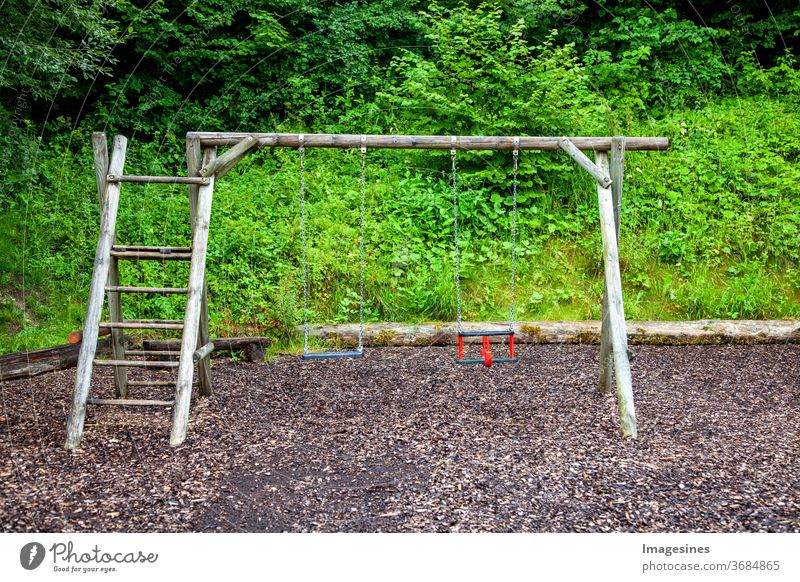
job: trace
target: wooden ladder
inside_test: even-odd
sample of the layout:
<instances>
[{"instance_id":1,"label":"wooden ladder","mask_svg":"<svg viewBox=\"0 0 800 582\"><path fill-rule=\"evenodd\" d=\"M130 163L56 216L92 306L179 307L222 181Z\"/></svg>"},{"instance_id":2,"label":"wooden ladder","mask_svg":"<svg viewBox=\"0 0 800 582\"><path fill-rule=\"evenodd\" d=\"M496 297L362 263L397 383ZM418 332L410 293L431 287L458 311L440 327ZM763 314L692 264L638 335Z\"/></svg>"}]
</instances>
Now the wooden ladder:
<instances>
[{"instance_id":1,"label":"wooden ladder","mask_svg":"<svg viewBox=\"0 0 800 582\"><path fill-rule=\"evenodd\" d=\"M197 384L202 397L212 394L210 361L213 344L209 342L207 290L205 272L206 253L215 174L200 176L216 160L216 147L208 147L202 153L199 139L187 139L188 176L126 176L123 171L127 147L126 137L114 137L110 161L105 133L94 133L93 138L96 177L101 213L100 227L71 407L66 430L66 449L79 448L83 431L87 404L137 406L173 406L173 421L170 444L176 446L184 442L186 436L195 364L198 368ZM190 247L117 245L115 239L116 221L122 182L189 185L192 240ZM188 287L155 287L125 286L120 284L119 260L190 261ZM121 297L126 293L183 294L187 296L184 320L122 320ZM133 357L166 356L171 352L147 350L126 350L123 333L127 329L179 330L183 333L178 361L158 361L129 359ZM97 399L89 397L93 366L113 366L116 399ZM175 384L174 400L146 400L129 398L129 388L137 386L166 386ZM176 381L128 380L128 368L177 369ZM112 358L108 360L94 359L101 327L111 331ZM105 294L108 300L109 321L101 322Z\"/></svg>"}]
</instances>

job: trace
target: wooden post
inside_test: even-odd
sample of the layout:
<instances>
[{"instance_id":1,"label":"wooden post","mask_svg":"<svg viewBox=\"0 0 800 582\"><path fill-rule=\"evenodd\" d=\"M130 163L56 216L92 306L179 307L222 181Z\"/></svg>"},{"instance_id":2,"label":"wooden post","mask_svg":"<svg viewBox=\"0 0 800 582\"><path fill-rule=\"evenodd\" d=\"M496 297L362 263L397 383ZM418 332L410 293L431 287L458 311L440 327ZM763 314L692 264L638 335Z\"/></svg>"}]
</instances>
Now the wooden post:
<instances>
[{"instance_id":1,"label":"wooden post","mask_svg":"<svg viewBox=\"0 0 800 582\"><path fill-rule=\"evenodd\" d=\"M612 137L609 175L612 181L611 188L614 211L615 230L618 249L620 240L620 219L623 190L625 143L625 137ZM613 362L611 345L610 328L608 321L608 310L607 289L604 284L601 325L600 360L600 370L599 391L603 393L611 393L613 384ZM627 348L627 336L626 339L626 350Z\"/></svg>"},{"instance_id":2,"label":"wooden post","mask_svg":"<svg viewBox=\"0 0 800 582\"><path fill-rule=\"evenodd\" d=\"M105 199L106 180L108 172L108 147L106 134L103 132L93 132L92 138L96 179L96 183L98 195L99 208L102 215Z\"/></svg>"},{"instance_id":3,"label":"wooden post","mask_svg":"<svg viewBox=\"0 0 800 582\"><path fill-rule=\"evenodd\" d=\"M108 278L110 263L110 253L114 239L120 188L119 184L108 183L105 192L105 203L102 208L99 234L84 326L83 340L81 345L72 402L66 429L66 448L73 449L79 447L83 431L86 407L91 381L94 355L96 351L100 320L102 312L104 288ZM123 136L114 137L109 172L121 174L123 169L127 145L127 139Z\"/></svg>"},{"instance_id":4,"label":"wooden post","mask_svg":"<svg viewBox=\"0 0 800 582\"><path fill-rule=\"evenodd\" d=\"M630 365L627 353L627 345L622 290L612 192L610 187L606 188L598 185L598 198L604 262L605 284L607 291L608 315L607 315L617 390L617 400L621 429L624 436L637 437L637 431ZM604 152L596 152L597 165L605 171L608 166L608 154Z\"/></svg>"},{"instance_id":5,"label":"wooden post","mask_svg":"<svg viewBox=\"0 0 800 582\"><path fill-rule=\"evenodd\" d=\"M214 182L213 174L208 184L199 187L195 212L195 221L192 242L192 257L190 268L187 302L179 364L173 415L173 423L170 441L171 446L177 446L183 443L186 437L190 405L194 363L193 354L198 348L198 340L202 299L205 276L205 266ZM214 161L216 154L216 147L206 148L203 162L206 167Z\"/></svg>"},{"instance_id":6,"label":"wooden post","mask_svg":"<svg viewBox=\"0 0 800 582\"><path fill-rule=\"evenodd\" d=\"M108 182L107 178L109 173L107 143L106 134L101 132L95 132L92 136L97 189L102 212ZM125 357L123 329L110 329L111 337L112 353L114 359L122 361ZM119 323L122 319L122 313L119 293L109 290L107 294L109 309L110 321ZM120 367L114 370L115 386L115 396L120 397L126 397L128 392L127 369ZM110 261L107 287L119 286L119 271L117 258L112 257Z\"/></svg>"},{"instance_id":7,"label":"wooden post","mask_svg":"<svg viewBox=\"0 0 800 582\"><path fill-rule=\"evenodd\" d=\"M187 138L187 175L191 177L198 175L202 165L202 147L198 138ZM201 303L200 320L197 347L201 347L209 342L208 304L207 295L207 279L204 275ZM211 374L210 355L198 361L198 372L199 394L203 396L211 396L213 392ZM192 231L193 236L195 231L197 204L198 200L198 185L189 185L189 197ZM204 178L207 182L210 178Z\"/></svg>"},{"instance_id":8,"label":"wooden post","mask_svg":"<svg viewBox=\"0 0 800 582\"><path fill-rule=\"evenodd\" d=\"M109 173L107 143L106 134L101 132L95 132L92 136L97 189L102 212L108 182L107 178ZM110 330L111 336L112 355L115 360L125 360L124 333L122 329L115 328ZM107 289L110 322L122 322L122 313L119 293ZM128 393L128 386L127 369L119 367L114 370L115 388L115 396L120 397L126 397ZM111 257L109 267L107 287L119 287L119 272L118 261L116 257Z\"/></svg>"},{"instance_id":9,"label":"wooden post","mask_svg":"<svg viewBox=\"0 0 800 582\"><path fill-rule=\"evenodd\" d=\"M111 332L112 357L116 360L125 360L125 353L124 332L122 328L112 327ZM109 321L112 323L119 323L123 320L122 315L121 298L119 292L108 290L107 294L109 310ZM119 367L114 369L115 387L115 396L124 398L128 396L128 378L127 369L123 367ZM107 287L118 287L120 283L118 260L116 257L110 257L108 278L107 283Z\"/></svg>"}]
</instances>

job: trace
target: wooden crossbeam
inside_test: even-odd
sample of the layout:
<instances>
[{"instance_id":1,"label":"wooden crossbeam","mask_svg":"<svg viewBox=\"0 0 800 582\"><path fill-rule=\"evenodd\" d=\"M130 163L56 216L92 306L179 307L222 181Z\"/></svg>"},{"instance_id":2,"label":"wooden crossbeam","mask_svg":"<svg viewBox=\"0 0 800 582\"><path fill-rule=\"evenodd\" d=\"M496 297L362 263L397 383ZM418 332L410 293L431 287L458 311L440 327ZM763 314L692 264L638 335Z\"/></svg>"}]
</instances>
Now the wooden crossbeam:
<instances>
[{"instance_id":1,"label":"wooden crossbeam","mask_svg":"<svg viewBox=\"0 0 800 582\"><path fill-rule=\"evenodd\" d=\"M187 139L198 139L202 146L234 146L250 136L256 139L259 147L299 147L299 134L219 132L188 132ZM436 149L449 150L453 147L452 136L406 135L366 135L364 145L371 149L389 148L394 149ZM513 150L515 146L515 136L456 136L456 150ZM303 134L305 148L362 148L362 134ZM545 150L556 151L561 149L560 141L564 137L544 137L518 136L518 146L519 150ZM627 151L664 150L669 149L669 139L662 137L628 137L626 145ZM589 151L607 151L611 149L612 137L567 137L578 149Z\"/></svg>"}]
</instances>

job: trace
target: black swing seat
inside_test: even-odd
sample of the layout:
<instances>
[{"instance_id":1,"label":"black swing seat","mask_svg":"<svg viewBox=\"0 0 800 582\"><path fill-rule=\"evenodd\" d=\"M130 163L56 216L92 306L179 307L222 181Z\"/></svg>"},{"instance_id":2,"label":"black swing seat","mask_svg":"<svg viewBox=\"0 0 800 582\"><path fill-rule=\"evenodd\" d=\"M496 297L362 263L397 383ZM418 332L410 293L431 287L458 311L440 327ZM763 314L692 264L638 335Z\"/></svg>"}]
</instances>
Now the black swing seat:
<instances>
[{"instance_id":1,"label":"black swing seat","mask_svg":"<svg viewBox=\"0 0 800 582\"><path fill-rule=\"evenodd\" d=\"M301 359L308 360L335 359L348 359L363 358L364 355L363 351L339 352L333 351L335 352L324 352L304 353Z\"/></svg>"}]
</instances>

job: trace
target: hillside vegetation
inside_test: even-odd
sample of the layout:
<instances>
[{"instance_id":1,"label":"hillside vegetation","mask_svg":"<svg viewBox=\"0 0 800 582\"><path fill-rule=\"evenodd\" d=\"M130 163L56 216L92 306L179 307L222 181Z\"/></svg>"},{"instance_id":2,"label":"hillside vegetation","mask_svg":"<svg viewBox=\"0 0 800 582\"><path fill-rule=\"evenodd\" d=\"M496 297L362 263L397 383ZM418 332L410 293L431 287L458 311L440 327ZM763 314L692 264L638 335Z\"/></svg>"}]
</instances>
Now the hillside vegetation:
<instances>
[{"instance_id":1,"label":"hillside vegetation","mask_svg":"<svg viewBox=\"0 0 800 582\"><path fill-rule=\"evenodd\" d=\"M127 174L185 174L184 135L187 130L495 135L634 135L670 137L668 152L629 152L626 159L621 251L626 316L635 319L779 318L800 316L800 74L797 59L800 11L795 2L733 2L514 0L491 2L245 0L235 3L221 1L49 0L35 4L11 0L0 28L5 65L0 72L0 344L0 353L62 343L68 331L81 327L98 229L98 207L92 162L91 131L128 136ZM208 266L212 334L268 334L290 342L302 308L298 154L294 149L256 151L215 187ZM365 318L375 321L453 320L456 315L449 152L383 150L367 153ZM520 156L517 297L518 319L598 319L603 286L596 188L564 153L525 151ZM358 151L314 149L306 153L311 319L317 323L358 320L360 158ZM461 255L465 319L507 319L510 295L511 161L510 152L459 152ZM116 240L130 244L185 245L190 238L185 187L124 185ZM124 264L123 282L180 287L187 280L187 265ZM126 317L182 318L182 298L132 296L126 303Z\"/></svg>"}]
</instances>

